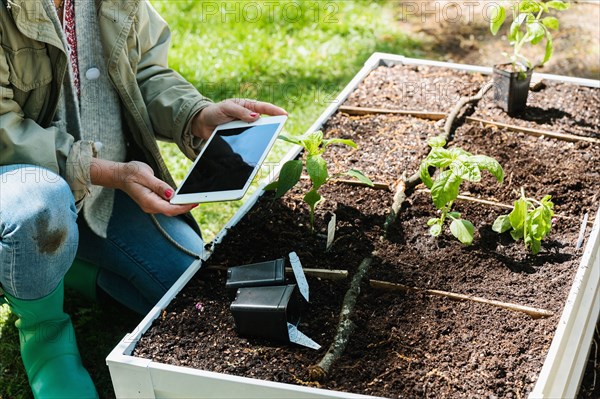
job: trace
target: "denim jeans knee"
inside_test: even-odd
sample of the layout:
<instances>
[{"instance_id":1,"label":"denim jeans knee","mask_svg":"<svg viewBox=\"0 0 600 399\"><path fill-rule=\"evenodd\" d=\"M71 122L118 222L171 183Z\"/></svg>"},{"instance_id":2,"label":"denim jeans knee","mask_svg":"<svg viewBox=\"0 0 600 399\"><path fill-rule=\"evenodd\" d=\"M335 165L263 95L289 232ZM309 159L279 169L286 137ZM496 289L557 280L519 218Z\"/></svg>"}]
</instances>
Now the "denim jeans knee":
<instances>
[{"instance_id":1,"label":"denim jeans knee","mask_svg":"<svg viewBox=\"0 0 600 399\"><path fill-rule=\"evenodd\" d=\"M56 287L71 265L77 250L78 241L77 214L72 193L66 181L50 170L31 165L0 166L0 284L6 292L20 299L36 299L46 296Z\"/></svg>"}]
</instances>

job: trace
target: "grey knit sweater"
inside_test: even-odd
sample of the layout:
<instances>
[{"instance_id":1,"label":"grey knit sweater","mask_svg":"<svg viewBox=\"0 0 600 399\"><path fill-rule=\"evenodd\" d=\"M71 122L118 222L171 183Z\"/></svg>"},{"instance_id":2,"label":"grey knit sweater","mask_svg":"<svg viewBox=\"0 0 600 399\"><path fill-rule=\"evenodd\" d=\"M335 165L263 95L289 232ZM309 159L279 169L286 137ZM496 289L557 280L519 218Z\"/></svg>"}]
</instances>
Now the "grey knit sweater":
<instances>
[{"instance_id":1,"label":"grey knit sweater","mask_svg":"<svg viewBox=\"0 0 600 399\"><path fill-rule=\"evenodd\" d=\"M95 5L95 0L75 1L75 13L78 59L80 75L80 98L78 98L73 82L73 69L69 68L70 72L65 80L54 124L66 129L77 140L90 140L97 143L98 157L103 159L121 162L126 159L126 147L118 96L109 80L103 54ZM83 216L92 230L101 237L105 237L113 206L114 190L98 186L92 186L91 192L83 202ZM51 12L54 22L61 35L65 48L69 48L56 12ZM54 9L52 0L45 1Z\"/></svg>"}]
</instances>

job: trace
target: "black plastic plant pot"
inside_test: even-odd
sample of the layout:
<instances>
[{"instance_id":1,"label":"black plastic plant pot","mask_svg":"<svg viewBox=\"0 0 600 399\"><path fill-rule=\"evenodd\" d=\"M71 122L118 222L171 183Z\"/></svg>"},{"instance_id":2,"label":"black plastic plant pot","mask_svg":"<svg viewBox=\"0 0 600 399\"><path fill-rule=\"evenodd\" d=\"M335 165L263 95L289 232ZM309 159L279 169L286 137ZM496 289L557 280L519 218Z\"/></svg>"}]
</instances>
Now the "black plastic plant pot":
<instances>
[{"instance_id":1,"label":"black plastic plant pot","mask_svg":"<svg viewBox=\"0 0 600 399\"><path fill-rule=\"evenodd\" d=\"M230 306L235 322L237 333L242 336L262 338L284 342L289 342L288 323L298 326L300 320L301 304L299 293L296 284L283 286L276 286L241 288L237 292L235 300Z\"/></svg>"},{"instance_id":2,"label":"black plastic plant pot","mask_svg":"<svg viewBox=\"0 0 600 399\"><path fill-rule=\"evenodd\" d=\"M521 72L512 72L506 69L512 69L511 63L494 66L493 70L494 98L495 103L501 107L506 112L510 115L515 115L523 111L526 107L529 88L533 70L531 69Z\"/></svg>"},{"instance_id":3,"label":"black plastic plant pot","mask_svg":"<svg viewBox=\"0 0 600 399\"><path fill-rule=\"evenodd\" d=\"M228 269L227 274L226 289L230 298L234 298L239 288L264 286L285 285L285 258L275 260L247 265L232 267Z\"/></svg>"}]
</instances>

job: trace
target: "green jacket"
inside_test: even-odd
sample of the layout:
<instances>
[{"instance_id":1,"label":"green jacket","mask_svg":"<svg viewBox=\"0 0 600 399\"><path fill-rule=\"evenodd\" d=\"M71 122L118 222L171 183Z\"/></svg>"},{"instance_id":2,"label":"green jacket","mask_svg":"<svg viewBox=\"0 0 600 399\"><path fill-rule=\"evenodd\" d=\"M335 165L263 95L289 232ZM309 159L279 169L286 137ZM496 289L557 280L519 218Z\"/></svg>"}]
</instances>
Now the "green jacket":
<instances>
[{"instance_id":1,"label":"green jacket","mask_svg":"<svg viewBox=\"0 0 600 399\"><path fill-rule=\"evenodd\" d=\"M0 0L0 165L23 163L43 166L66 178L79 202L83 197L81 184L90 184L81 174L89 176L89 157L82 156L82 152L92 153L93 144L51 126L68 64L67 53L48 13L51 2L24 0ZM170 39L169 27L146 0L96 0L102 41L106 63L104 67L121 101L130 152L150 164L158 177L173 185L173 181L159 152L157 139L175 142L187 157L193 158L196 152L189 126L192 116L210 104L193 86L167 66L167 56Z\"/></svg>"}]
</instances>

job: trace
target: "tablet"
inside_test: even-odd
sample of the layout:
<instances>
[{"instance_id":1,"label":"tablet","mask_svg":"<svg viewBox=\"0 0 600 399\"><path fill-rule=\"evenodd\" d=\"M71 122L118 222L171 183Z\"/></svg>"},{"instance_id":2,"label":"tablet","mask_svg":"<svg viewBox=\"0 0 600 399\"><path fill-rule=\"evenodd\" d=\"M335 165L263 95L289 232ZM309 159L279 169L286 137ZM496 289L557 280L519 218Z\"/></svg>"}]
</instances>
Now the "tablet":
<instances>
[{"instance_id":1,"label":"tablet","mask_svg":"<svg viewBox=\"0 0 600 399\"><path fill-rule=\"evenodd\" d=\"M246 193L260 167L281 131L287 116L275 116L273 117L262 117L251 123L236 121L224 124L217 127L204 146L171 200L171 204L183 204L238 200Z\"/></svg>"}]
</instances>

